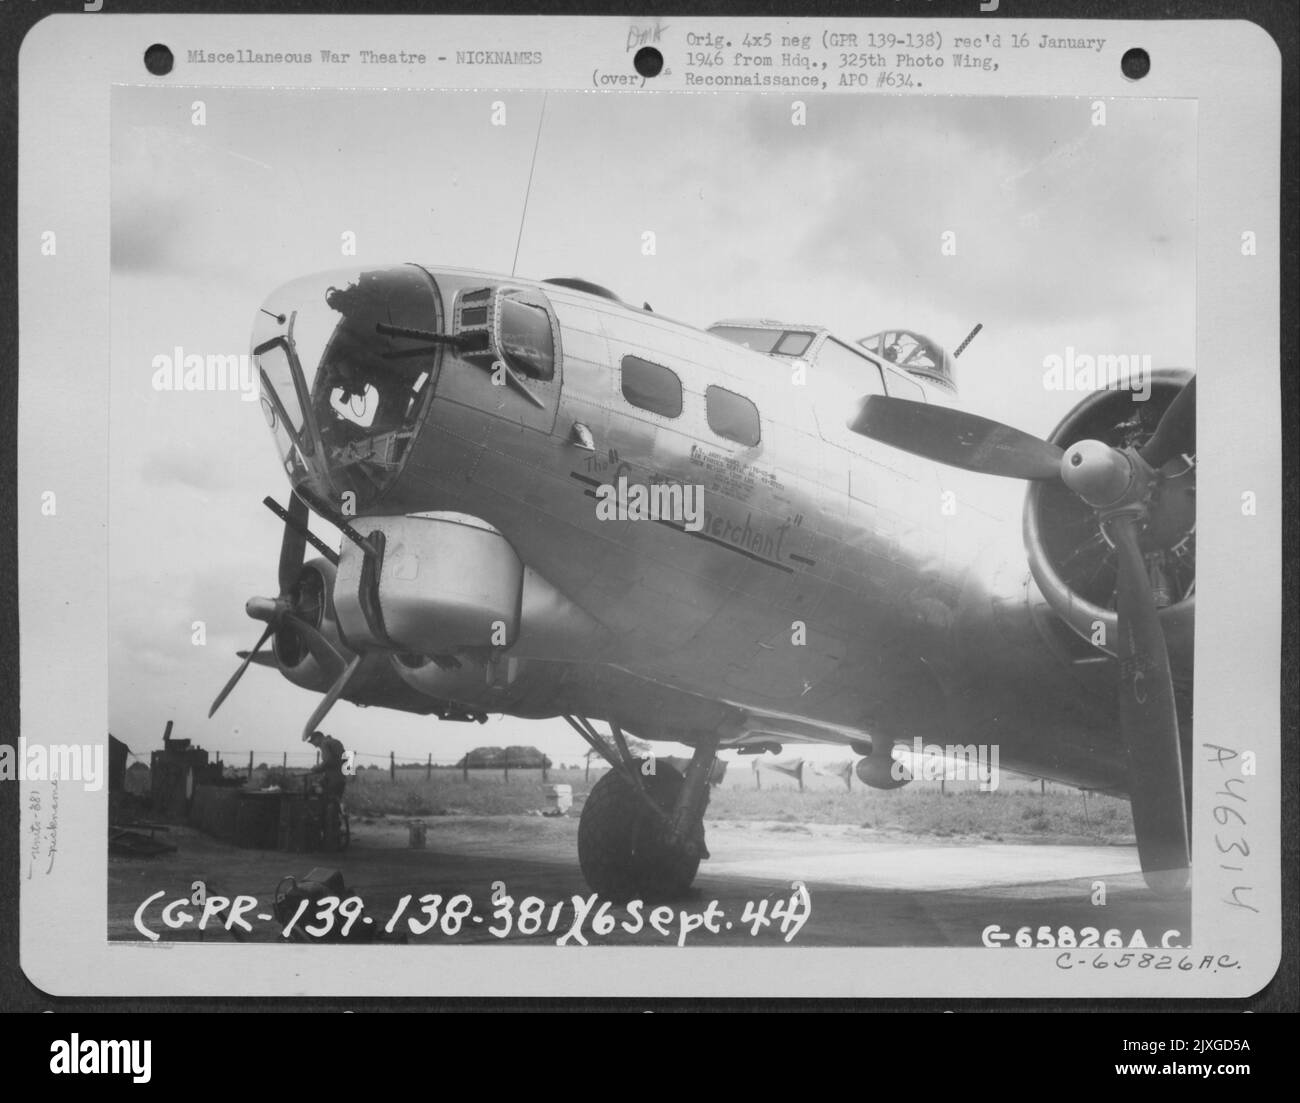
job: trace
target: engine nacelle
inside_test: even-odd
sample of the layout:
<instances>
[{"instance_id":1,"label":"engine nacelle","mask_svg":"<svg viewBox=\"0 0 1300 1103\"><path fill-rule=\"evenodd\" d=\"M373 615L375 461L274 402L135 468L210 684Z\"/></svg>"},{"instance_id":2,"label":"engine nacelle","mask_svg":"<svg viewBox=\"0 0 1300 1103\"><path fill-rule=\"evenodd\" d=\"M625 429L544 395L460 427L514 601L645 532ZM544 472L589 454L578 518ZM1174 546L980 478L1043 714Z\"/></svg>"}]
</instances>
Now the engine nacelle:
<instances>
[{"instance_id":1,"label":"engine nacelle","mask_svg":"<svg viewBox=\"0 0 1300 1103\"><path fill-rule=\"evenodd\" d=\"M441 665L429 656L399 652L391 657L392 669L405 684L429 697L470 706L485 707L514 681L520 660L503 656L484 658L481 653L464 653L455 661L460 665Z\"/></svg>"},{"instance_id":2,"label":"engine nacelle","mask_svg":"<svg viewBox=\"0 0 1300 1103\"><path fill-rule=\"evenodd\" d=\"M1115 580L1112 551L1096 520L1095 510L1058 480L1032 483L1025 503L1023 533L1031 573L1048 604L1075 632L1095 646L1114 655L1118 639L1116 614L1113 607ZM1193 463L1179 459L1165 465L1160 491L1167 499L1158 519L1143 533L1144 550L1160 559L1157 575L1166 583L1159 615L1173 655L1190 651L1194 613L1195 523L1195 475ZM1164 411L1192 376L1187 370L1167 369L1152 373L1149 396L1143 402L1129 389L1094 391L1077 404L1053 431L1048 439L1063 448L1082 440L1099 440L1117 448L1140 447L1150 436Z\"/></svg>"},{"instance_id":3,"label":"engine nacelle","mask_svg":"<svg viewBox=\"0 0 1300 1103\"><path fill-rule=\"evenodd\" d=\"M381 533L382 547L376 578L367 577L371 569L362 550L349 540L343 543L334 589L334 603L343 635L357 647L394 649L419 655L450 655L467 648L506 647L516 640L519 630L525 568L503 534L482 520L464 514L439 512L387 517L357 518L353 523L367 539Z\"/></svg>"},{"instance_id":4,"label":"engine nacelle","mask_svg":"<svg viewBox=\"0 0 1300 1103\"><path fill-rule=\"evenodd\" d=\"M289 595L295 613L314 626L347 662L352 653L342 641L332 597L336 574L334 566L325 558L316 558L303 565ZM272 645L275 658L284 677L299 687L318 693L327 692L337 674L323 669L301 635L295 631L290 622L280 624L273 636Z\"/></svg>"}]
</instances>

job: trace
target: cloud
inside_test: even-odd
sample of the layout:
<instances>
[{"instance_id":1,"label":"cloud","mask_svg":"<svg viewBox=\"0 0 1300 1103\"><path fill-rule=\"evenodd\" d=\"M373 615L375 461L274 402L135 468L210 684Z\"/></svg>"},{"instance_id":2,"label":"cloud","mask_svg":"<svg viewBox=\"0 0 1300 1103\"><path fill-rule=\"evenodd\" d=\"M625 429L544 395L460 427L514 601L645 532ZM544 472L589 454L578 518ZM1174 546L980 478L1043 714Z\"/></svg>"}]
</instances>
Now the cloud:
<instances>
[{"instance_id":1,"label":"cloud","mask_svg":"<svg viewBox=\"0 0 1300 1103\"><path fill-rule=\"evenodd\" d=\"M1191 296L1194 242L1194 111L1184 106L1111 105L1107 125L1094 127L1089 100L963 98L901 101L884 98L861 104L811 102L807 128L794 127L775 107L751 106L747 130L768 161L747 202L752 208L775 183L784 199L778 218L764 223L765 244L781 245L786 221L810 211L815 217L801 229L792 258L797 268L816 266L866 299L873 291L915 287L917 298L958 304L965 313L1019 323L1057 322L1142 310L1175 292ZM955 256L940 251L943 234L953 234Z\"/></svg>"},{"instance_id":2,"label":"cloud","mask_svg":"<svg viewBox=\"0 0 1300 1103\"><path fill-rule=\"evenodd\" d=\"M141 464L142 480L146 485L161 486L177 485L184 488L205 492L232 488L238 485L227 467L212 461L212 457L198 449L155 448L144 457Z\"/></svg>"}]
</instances>

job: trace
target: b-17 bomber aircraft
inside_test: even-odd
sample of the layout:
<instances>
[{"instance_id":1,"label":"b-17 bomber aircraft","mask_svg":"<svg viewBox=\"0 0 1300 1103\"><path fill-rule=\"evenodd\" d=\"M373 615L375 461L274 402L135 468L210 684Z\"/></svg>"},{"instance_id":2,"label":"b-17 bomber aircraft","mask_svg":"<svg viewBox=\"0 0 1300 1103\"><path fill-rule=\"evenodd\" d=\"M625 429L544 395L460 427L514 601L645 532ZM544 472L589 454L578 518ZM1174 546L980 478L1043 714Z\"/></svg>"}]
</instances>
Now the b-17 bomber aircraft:
<instances>
[{"instance_id":1,"label":"b-17 bomber aircraft","mask_svg":"<svg viewBox=\"0 0 1300 1103\"><path fill-rule=\"evenodd\" d=\"M580 278L539 281L406 264L309 276L274 291L257 314L252 342L266 416L292 489L284 519L277 597L249 599L246 612L267 627L212 707L214 711L254 660L320 697L304 737L339 699L453 720L562 717L612 764L587 797L578 830L579 865L591 888L614 899L666 897L686 890L707 854L703 823L710 771L721 748L759 753L806 741L849 745L865 783L886 789L902 784L893 747L919 738L956 746L996 746L1007 769L1131 798L1141 866L1151 889L1176 894L1187 885L1195 530L1195 380L1187 371L1156 371L1145 396L1120 387L1087 393L1045 440L960 409L949 355L907 330L846 342L818 326L731 320L704 331L631 305ZM978 504L984 475L1027 480L1022 545L1005 554L1007 523ZM635 758L624 733L694 749L685 772ZM307 530L311 510L342 532L338 551Z\"/></svg>"}]
</instances>

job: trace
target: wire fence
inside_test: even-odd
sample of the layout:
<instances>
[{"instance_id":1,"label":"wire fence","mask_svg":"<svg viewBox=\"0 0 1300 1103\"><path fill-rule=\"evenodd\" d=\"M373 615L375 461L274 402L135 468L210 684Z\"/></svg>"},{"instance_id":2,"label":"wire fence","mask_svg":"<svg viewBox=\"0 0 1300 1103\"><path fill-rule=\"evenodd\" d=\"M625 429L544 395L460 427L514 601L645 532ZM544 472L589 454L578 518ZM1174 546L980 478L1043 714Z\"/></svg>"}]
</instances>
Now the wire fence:
<instances>
[{"instance_id":1,"label":"wire fence","mask_svg":"<svg viewBox=\"0 0 1300 1103\"><path fill-rule=\"evenodd\" d=\"M435 757L431 752L421 755L357 751L345 751L345 773L383 776L384 772L395 781L399 772L406 774L423 771L426 779L431 779L434 771L459 771L467 781L470 773L501 773L507 781L511 772L540 771L544 781L551 771L559 769L582 769L589 772L592 767L579 752L572 755L570 762L551 760L547 757L502 755L481 761L473 760L472 754L455 758ZM252 778L258 771L281 770L306 772L321 762L318 750L256 750L228 752L218 749L209 753L211 761L221 766L226 776ZM127 750L127 759L150 766L152 753L142 754ZM595 768L599 770L604 765L596 762Z\"/></svg>"}]
</instances>

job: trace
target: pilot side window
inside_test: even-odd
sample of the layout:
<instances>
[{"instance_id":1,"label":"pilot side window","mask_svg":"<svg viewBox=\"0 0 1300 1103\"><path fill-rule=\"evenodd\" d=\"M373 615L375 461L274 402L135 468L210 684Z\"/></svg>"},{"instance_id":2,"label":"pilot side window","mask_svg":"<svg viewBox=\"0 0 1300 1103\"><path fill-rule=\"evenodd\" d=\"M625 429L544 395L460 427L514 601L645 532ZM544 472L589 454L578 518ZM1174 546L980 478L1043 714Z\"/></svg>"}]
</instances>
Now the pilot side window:
<instances>
[{"instance_id":1,"label":"pilot side window","mask_svg":"<svg viewBox=\"0 0 1300 1103\"><path fill-rule=\"evenodd\" d=\"M554 378L554 340L549 313L546 308L508 294L500 303L498 338L498 351L509 367L530 378L545 381Z\"/></svg>"},{"instance_id":2,"label":"pilot side window","mask_svg":"<svg viewBox=\"0 0 1300 1103\"><path fill-rule=\"evenodd\" d=\"M675 373L669 369L634 356L623 356L621 363L621 383L623 395L632 406L669 418L675 418L681 415L683 402L681 381Z\"/></svg>"},{"instance_id":3,"label":"pilot side window","mask_svg":"<svg viewBox=\"0 0 1300 1103\"><path fill-rule=\"evenodd\" d=\"M709 427L718 435L747 447L756 447L760 439L760 422L757 408L749 399L718 386L709 386L706 390L706 414Z\"/></svg>"}]
</instances>

